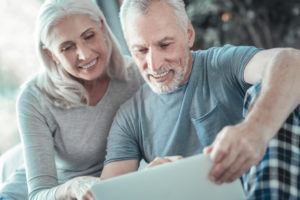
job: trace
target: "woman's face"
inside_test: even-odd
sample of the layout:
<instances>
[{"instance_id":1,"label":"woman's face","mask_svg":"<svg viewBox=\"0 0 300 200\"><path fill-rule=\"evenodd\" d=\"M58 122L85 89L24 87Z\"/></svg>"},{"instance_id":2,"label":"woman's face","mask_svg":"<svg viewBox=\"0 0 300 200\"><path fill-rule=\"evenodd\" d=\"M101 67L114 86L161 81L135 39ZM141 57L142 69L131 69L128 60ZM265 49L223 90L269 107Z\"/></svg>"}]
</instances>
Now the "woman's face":
<instances>
[{"instance_id":1,"label":"woman's face","mask_svg":"<svg viewBox=\"0 0 300 200\"><path fill-rule=\"evenodd\" d=\"M57 64L65 69L71 75L82 80L89 81L96 79L105 73L105 66L107 65L110 52L105 38L103 21L101 27L94 21L85 15L72 15L65 18L52 28L50 35L50 45L49 50L52 58Z\"/></svg>"}]
</instances>

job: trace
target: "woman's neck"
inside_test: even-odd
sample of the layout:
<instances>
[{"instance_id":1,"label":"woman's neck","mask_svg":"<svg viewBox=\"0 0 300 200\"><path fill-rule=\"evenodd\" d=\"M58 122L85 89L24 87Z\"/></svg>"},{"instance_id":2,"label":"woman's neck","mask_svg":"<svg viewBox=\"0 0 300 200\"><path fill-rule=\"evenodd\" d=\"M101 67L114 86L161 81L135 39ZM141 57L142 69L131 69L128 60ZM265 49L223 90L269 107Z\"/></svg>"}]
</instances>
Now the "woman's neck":
<instances>
[{"instance_id":1,"label":"woman's neck","mask_svg":"<svg viewBox=\"0 0 300 200\"><path fill-rule=\"evenodd\" d=\"M87 81L83 82L83 85L87 91L89 96L89 104L90 106L94 106L102 99L106 92L109 84L110 80L109 76L106 74L93 81Z\"/></svg>"}]
</instances>

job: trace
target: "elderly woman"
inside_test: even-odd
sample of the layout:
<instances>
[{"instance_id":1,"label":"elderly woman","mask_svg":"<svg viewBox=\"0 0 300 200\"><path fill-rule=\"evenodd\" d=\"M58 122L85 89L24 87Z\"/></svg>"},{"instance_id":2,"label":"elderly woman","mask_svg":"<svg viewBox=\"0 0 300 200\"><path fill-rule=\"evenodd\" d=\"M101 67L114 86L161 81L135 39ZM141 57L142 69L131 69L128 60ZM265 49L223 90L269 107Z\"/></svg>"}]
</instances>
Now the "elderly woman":
<instances>
[{"instance_id":1,"label":"elderly woman","mask_svg":"<svg viewBox=\"0 0 300 200\"><path fill-rule=\"evenodd\" d=\"M122 103L132 96L142 83L142 79L133 63L121 55L118 45L102 13L97 6L91 0L48 0L42 5L37 21L37 48L41 63L45 70L38 74L24 85L18 99L17 107L19 127L24 153L25 167L14 174L9 182L5 184L1 191L0 198L5 199L80 199L90 185L99 179L102 169L105 155L106 141L113 118L117 110ZM28 198L26 188L21 189L25 182L25 171L28 188Z\"/></svg>"}]
</instances>

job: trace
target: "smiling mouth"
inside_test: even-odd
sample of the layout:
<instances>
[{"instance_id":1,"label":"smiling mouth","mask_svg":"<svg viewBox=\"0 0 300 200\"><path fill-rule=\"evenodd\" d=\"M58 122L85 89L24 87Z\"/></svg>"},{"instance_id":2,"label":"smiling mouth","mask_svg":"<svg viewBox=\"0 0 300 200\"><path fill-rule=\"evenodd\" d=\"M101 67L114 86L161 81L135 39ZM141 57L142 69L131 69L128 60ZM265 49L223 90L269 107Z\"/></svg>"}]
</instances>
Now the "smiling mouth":
<instances>
[{"instance_id":1,"label":"smiling mouth","mask_svg":"<svg viewBox=\"0 0 300 200\"><path fill-rule=\"evenodd\" d=\"M90 68L96 64L97 60L96 59L91 62L87 64L80 67L81 68L85 69L89 69Z\"/></svg>"},{"instance_id":2,"label":"smiling mouth","mask_svg":"<svg viewBox=\"0 0 300 200\"><path fill-rule=\"evenodd\" d=\"M149 74L149 76L155 80L157 82L164 82L167 78L168 75L170 71L165 71L165 72L157 74Z\"/></svg>"}]
</instances>

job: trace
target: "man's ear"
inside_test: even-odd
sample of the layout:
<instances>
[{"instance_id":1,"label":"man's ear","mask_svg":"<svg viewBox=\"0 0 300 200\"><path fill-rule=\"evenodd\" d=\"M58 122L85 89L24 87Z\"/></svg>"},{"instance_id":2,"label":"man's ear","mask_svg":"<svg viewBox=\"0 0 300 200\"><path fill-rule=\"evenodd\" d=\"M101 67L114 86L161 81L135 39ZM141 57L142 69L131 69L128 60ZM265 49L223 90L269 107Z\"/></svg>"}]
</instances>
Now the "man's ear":
<instances>
[{"instance_id":1,"label":"man's ear","mask_svg":"<svg viewBox=\"0 0 300 200\"><path fill-rule=\"evenodd\" d=\"M189 47L192 48L194 44L195 38L195 31L191 22L190 20L188 23L188 31L187 29L188 39Z\"/></svg>"},{"instance_id":2,"label":"man's ear","mask_svg":"<svg viewBox=\"0 0 300 200\"><path fill-rule=\"evenodd\" d=\"M43 49L50 58L57 64L59 64L59 61L56 57L48 48L45 48Z\"/></svg>"}]
</instances>

